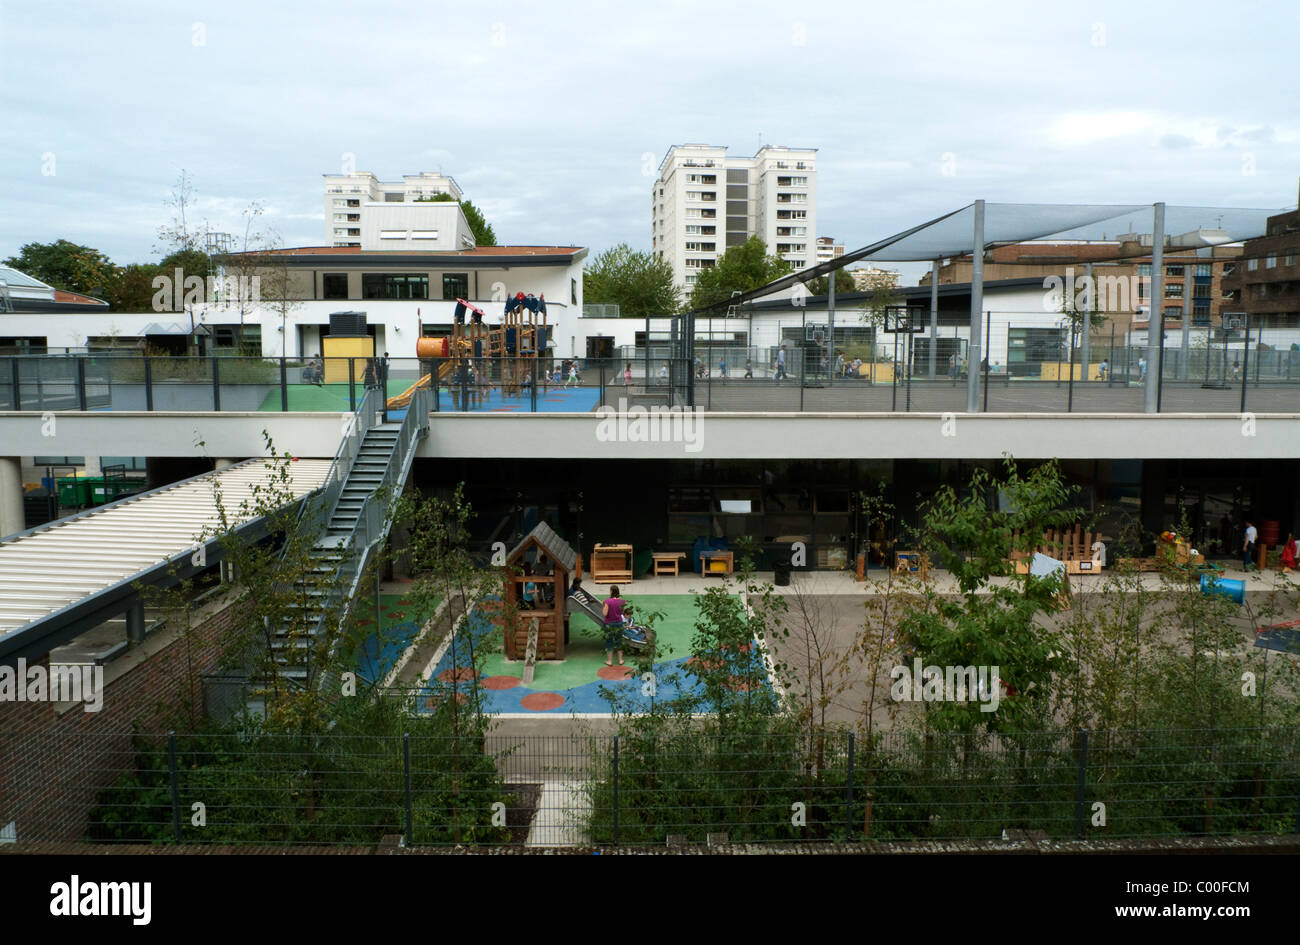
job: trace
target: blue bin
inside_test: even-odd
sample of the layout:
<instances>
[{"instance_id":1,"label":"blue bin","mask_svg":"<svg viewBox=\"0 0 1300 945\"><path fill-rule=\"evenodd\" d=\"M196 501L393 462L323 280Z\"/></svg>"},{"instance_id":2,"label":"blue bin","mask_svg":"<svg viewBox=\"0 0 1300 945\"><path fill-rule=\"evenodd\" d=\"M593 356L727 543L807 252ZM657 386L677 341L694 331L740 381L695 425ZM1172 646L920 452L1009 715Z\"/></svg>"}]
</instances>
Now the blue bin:
<instances>
[{"instance_id":1,"label":"blue bin","mask_svg":"<svg viewBox=\"0 0 1300 945\"><path fill-rule=\"evenodd\" d=\"M1200 579L1200 588L1202 593L1207 596L1216 596L1223 597L1235 603L1240 604L1244 602L1245 581L1241 580L1218 578L1208 574L1203 574Z\"/></svg>"}]
</instances>

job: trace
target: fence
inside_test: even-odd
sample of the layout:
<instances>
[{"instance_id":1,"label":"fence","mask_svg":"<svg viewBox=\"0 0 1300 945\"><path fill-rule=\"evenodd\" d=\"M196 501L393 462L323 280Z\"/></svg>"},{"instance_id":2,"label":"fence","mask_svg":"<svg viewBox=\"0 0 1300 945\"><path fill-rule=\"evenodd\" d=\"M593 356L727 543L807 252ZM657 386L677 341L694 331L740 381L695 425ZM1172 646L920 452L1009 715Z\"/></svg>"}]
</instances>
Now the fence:
<instances>
[{"instance_id":1,"label":"fence","mask_svg":"<svg viewBox=\"0 0 1300 945\"><path fill-rule=\"evenodd\" d=\"M872 743L848 733L773 734L769 731L739 731L731 735L650 732L618 736L247 736L109 735L81 732L66 746L80 761L30 775L13 736L0 738L11 782L3 817L16 823L20 843L72 838L58 828L75 820L88 838L108 842L198 843L371 844L398 833L410 844L543 845L662 844L679 838L692 843L723 833L730 842L999 838L1004 830L1039 830L1054 838L1127 838L1281 833L1300 830L1300 733L1285 729L1227 730L877 736ZM50 772L79 788L86 811L49 808Z\"/></svg>"},{"instance_id":2,"label":"fence","mask_svg":"<svg viewBox=\"0 0 1300 945\"><path fill-rule=\"evenodd\" d=\"M0 410L267 411L353 412L368 389L398 399L417 385L429 389L431 411L589 412L602 405L693 406L715 411L830 412L966 412L969 365L967 338L947 328L936 341L936 374L930 375L925 337L891 336L842 348L814 342L766 346L711 345L698 338L692 358L670 357L668 346L625 348L612 358L545 358L391 359L386 367L365 358L336 358L317 363L241 357L179 358L128 356L0 357ZM1300 348L1212 344L1184 349L1170 346L1149 365L1147 349L1120 338L1093 336L1086 358L1081 345L1026 336L1024 347L1012 346L1013 360L982 359L976 364L978 409L994 412L1144 413L1148 386L1158 387L1157 407L1162 412L1285 413L1300 411ZM1003 334L1014 336L1020 330L1003 324Z\"/></svg>"}]
</instances>

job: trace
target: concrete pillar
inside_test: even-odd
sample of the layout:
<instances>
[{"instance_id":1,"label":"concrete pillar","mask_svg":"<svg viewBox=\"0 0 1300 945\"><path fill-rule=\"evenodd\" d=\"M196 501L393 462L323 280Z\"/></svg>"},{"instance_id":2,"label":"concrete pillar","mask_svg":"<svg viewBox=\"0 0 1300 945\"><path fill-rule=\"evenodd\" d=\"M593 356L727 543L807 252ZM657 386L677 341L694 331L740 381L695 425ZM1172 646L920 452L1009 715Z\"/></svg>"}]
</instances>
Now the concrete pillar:
<instances>
[{"instance_id":1,"label":"concrete pillar","mask_svg":"<svg viewBox=\"0 0 1300 945\"><path fill-rule=\"evenodd\" d=\"M931 270L930 317L929 327L930 331L928 365L928 376L932 379L936 378L937 362L938 316L938 295L939 261L936 257L932 262Z\"/></svg>"},{"instance_id":2,"label":"concrete pillar","mask_svg":"<svg viewBox=\"0 0 1300 945\"><path fill-rule=\"evenodd\" d=\"M21 464L19 457L0 457L0 537L24 531L25 525Z\"/></svg>"},{"instance_id":3,"label":"concrete pillar","mask_svg":"<svg viewBox=\"0 0 1300 945\"><path fill-rule=\"evenodd\" d=\"M1091 357L1090 340L1092 324L1092 314L1096 307L1097 294L1094 280L1092 263L1087 263L1085 268L1086 296L1087 301L1080 329L1082 333L1080 360L1082 365L1080 376L1083 381L1089 380Z\"/></svg>"}]
</instances>

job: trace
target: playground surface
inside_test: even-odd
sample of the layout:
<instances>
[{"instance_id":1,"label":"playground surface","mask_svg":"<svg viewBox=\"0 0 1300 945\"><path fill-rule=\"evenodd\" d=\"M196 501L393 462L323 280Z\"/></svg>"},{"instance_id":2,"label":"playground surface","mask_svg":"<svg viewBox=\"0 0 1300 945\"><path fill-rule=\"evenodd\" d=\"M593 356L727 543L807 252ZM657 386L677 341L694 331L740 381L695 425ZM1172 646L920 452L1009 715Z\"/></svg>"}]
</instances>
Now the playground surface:
<instances>
[{"instance_id":1,"label":"playground surface","mask_svg":"<svg viewBox=\"0 0 1300 945\"><path fill-rule=\"evenodd\" d=\"M477 681L485 711L491 714L610 715L612 706L602 690L615 693L630 711L646 711L652 706L646 683L634 665L635 653L624 650L624 666L605 666L605 654L599 629L581 613L570 616L571 633L564 661L538 661L531 686L523 685L524 662L506 660L501 650L500 634L483 618L469 631L491 651L483 661L482 674ZM655 622L659 657L654 664L654 698L663 701L684 693L700 694L702 685L692 671L690 648L696 617L695 598L689 594L638 594L633 591L625 596L641 612L657 611L664 615ZM467 648L463 644L455 655L449 647L430 675L435 684L450 685L459 677L461 686L470 685ZM453 669L457 664L462 667L458 675Z\"/></svg>"},{"instance_id":2,"label":"playground surface","mask_svg":"<svg viewBox=\"0 0 1300 945\"><path fill-rule=\"evenodd\" d=\"M399 594L381 593L377 628L372 596L360 600L354 621L359 629L358 637L363 634L355 653L355 665L358 677L367 682L380 682L387 676L409 646L413 643L428 615L418 613L412 601Z\"/></svg>"},{"instance_id":3,"label":"playground surface","mask_svg":"<svg viewBox=\"0 0 1300 945\"><path fill-rule=\"evenodd\" d=\"M349 397L349 386L345 383L317 385L311 384L288 384L288 411L301 412L348 412L354 409ZM599 404L600 389L591 387L553 387L538 392L536 413L590 412ZM467 412L532 412L532 395L526 391L520 394L504 395L499 388L492 388L471 404ZM282 408L280 390L276 389L267 394L259 408L262 412L280 412ZM443 386L439 391L438 411L457 412L454 394ZM411 388L413 380L389 378L386 394L392 398ZM399 421L404 414L404 409L389 410L390 419ZM359 383L355 389L358 400L365 392Z\"/></svg>"}]
</instances>

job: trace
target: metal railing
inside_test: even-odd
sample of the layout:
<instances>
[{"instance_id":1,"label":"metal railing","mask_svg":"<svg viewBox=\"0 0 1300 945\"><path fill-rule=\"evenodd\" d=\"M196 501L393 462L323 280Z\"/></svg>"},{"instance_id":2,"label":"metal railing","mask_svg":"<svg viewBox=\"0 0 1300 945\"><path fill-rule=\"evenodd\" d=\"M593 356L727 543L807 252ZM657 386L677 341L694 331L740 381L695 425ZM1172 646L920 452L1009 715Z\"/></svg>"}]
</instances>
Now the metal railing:
<instances>
[{"instance_id":1,"label":"metal railing","mask_svg":"<svg viewBox=\"0 0 1300 945\"><path fill-rule=\"evenodd\" d=\"M1146 348L1119 338L1093 336L1086 358L1079 338L1072 345L1026 338L1026 347L1012 346L1013 359L969 363L965 337L940 333L934 376L918 338L912 348L877 339L835 353L810 341L747 347L696 339L693 358L663 356L667 348L621 349L618 358L541 358L506 356L390 360L385 378L374 376L381 369L360 358L331 359L320 369L263 359L219 358L192 359L59 357L57 369L30 357L0 358L0 410L100 409L125 410L228 410L352 412L370 389L388 400L426 388L433 412L590 412L601 406L691 406L713 411L808 412L966 412L970 370L977 372L977 409L990 412L1054 412L1144 413L1147 387L1157 385L1159 412L1288 413L1300 411L1300 352L1276 338L1274 346L1212 343L1184 349L1168 344L1162 357L1151 358ZM1013 330L1011 322L990 326L995 340Z\"/></svg>"}]
</instances>

